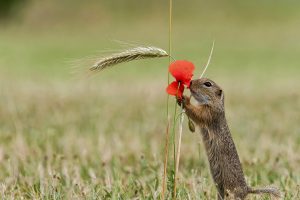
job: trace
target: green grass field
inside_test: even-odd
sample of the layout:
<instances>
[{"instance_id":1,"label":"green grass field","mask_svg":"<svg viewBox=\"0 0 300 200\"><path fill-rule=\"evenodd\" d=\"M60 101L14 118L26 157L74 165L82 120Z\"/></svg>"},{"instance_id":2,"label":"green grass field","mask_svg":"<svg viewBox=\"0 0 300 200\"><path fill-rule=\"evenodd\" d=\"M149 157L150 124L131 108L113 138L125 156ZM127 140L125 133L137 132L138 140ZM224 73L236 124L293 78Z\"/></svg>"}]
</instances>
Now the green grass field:
<instances>
[{"instance_id":1,"label":"green grass field","mask_svg":"<svg viewBox=\"0 0 300 200\"><path fill-rule=\"evenodd\" d=\"M80 75L81 71L89 68L88 61L79 59L91 56L103 55L103 51L122 48L114 39L136 44L149 44L168 49L168 23L167 14L161 11L167 4L156 13L161 13L149 20L152 11L134 12L129 16L123 17L123 11L112 16L103 14L106 20L97 20L87 23L82 19L69 17L67 23L63 20L57 24L48 19L45 24L31 20L30 15L23 21L1 26L0 31L0 195L2 199L160 199L162 178L166 120L166 94L168 58L138 61L121 65L89 78ZM215 4L210 4L210 12L196 4L203 13L198 13L197 8L191 9L188 17L184 10L194 6L188 5L175 9L173 35L173 56L177 59L187 59L193 61L197 67L195 77L199 76L208 57L212 41L216 42L214 56L206 75L224 88L227 119L243 165L247 181L253 187L272 185L279 187L287 200L300 199L300 78L299 58L300 52L299 3L290 2L286 5L279 1L272 6L265 2L259 6L239 4L224 11ZM209 173L205 152L199 132L190 133L185 120L178 183L178 199L215 199L216 191ZM87 19L93 18L97 9L93 8ZM250 196L249 199L270 199L268 197ZM171 98L171 111L176 100Z\"/></svg>"}]
</instances>

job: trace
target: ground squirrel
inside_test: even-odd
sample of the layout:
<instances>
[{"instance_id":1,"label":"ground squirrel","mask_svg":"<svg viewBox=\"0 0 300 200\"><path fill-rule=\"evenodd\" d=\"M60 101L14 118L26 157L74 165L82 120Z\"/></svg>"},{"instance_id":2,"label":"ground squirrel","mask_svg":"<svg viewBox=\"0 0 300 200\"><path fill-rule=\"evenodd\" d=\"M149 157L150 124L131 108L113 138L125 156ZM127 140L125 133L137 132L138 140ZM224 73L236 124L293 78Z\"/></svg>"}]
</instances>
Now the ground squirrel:
<instances>
[{"instance_id":1,"label":"ground squirrel","mask_svg":"<svg viewBox=\"0 0 300 200\"><path fill-rule=\"evenodd\" d=\"M190 90L193 97L195 98L199 105L191 105L189 97L185 96L180 100L179 98L177 103L182 104L188 117L200 128L208 159L210 166L210 171L218 191L218 199L238 199L243 200L250 193L258 194L263 193L271 194L275 197L280 198L280 194L279 190L273 187L267 187L260 189L253 189L247 185L237 151L225 118L224 103L224 94L222 89L214 82L206 78L203 78L191 81Z\"/></svg>"}]
</instances>

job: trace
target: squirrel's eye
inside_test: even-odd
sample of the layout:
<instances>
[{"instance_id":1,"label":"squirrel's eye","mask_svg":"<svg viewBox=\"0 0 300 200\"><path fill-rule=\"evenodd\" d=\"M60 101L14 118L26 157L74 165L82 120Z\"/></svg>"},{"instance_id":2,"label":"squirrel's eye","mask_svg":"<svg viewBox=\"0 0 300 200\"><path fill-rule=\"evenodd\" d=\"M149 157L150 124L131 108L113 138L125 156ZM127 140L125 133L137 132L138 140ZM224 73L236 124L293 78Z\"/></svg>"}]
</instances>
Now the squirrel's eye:
<instances>
[{"instance_id":1,"label":"squirrel's eye","mask_svg":"<svg viewBox=\"0 0 300 200\"><path fill-rule=\"evenodd\" d=\"M212 83L210 82L206 82L203 84L207 87L211 87L212 85Z\"/></svg>"}]
</instances>

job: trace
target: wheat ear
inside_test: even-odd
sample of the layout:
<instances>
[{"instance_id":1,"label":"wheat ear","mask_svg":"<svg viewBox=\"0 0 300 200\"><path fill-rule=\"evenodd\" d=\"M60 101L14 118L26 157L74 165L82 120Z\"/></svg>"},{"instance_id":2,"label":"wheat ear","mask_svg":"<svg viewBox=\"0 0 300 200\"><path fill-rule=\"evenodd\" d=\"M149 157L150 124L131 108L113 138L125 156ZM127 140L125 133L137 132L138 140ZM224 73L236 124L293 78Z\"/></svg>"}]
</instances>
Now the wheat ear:
<instances>
[{"instance_id":1,"label":"wheat ear","mask_svg":"<svg viewBox=\"0 0 300 200\"><path fill-rule=\"evenodd\" d=\"M168 56L168 54L165 50L155 47L149 46L151 47L137 47L130 49L117 53L115 53L106 57L103 57L98 60L90 69L90 71L100 71L107 68L118 64L135 60L151 58L164 57Z\"/></svg>"}]
</instances>

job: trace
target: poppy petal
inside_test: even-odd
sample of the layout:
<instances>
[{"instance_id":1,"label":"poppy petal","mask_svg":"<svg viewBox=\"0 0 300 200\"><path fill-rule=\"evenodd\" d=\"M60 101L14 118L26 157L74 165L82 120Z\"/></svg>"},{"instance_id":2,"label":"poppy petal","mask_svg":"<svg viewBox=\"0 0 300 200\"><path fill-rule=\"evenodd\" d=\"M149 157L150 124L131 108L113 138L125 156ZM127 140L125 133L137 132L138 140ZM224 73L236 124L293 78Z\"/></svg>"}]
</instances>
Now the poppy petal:
<instances>
[{"instance_id":1,"label":"poppy petal","mask_svg":"<svg viewBox=\"0 0 300 200\"><path fill-rule=\"evenodd\" d=\"M172 75L177 81L182 83L183 84L188 86L189 87L191 79L193 75L193 72L195 68L194 64L188 61L182 60L178 60L170 64L169 69L169 71Z\"/></svg>"},{"instance_id":2,"label":"poppy petal","mask_svg":"<svg viewBox=\"0 0 300 200\"><path fill-rule=\"evenodd\" d=\"M183 94L184 88L184 87L181 83L179 87L179 82L175 81L168 85L167 89L166 87L166 92L171 95L180 97L181 99Z\"/></svg>"}]
</instances>

